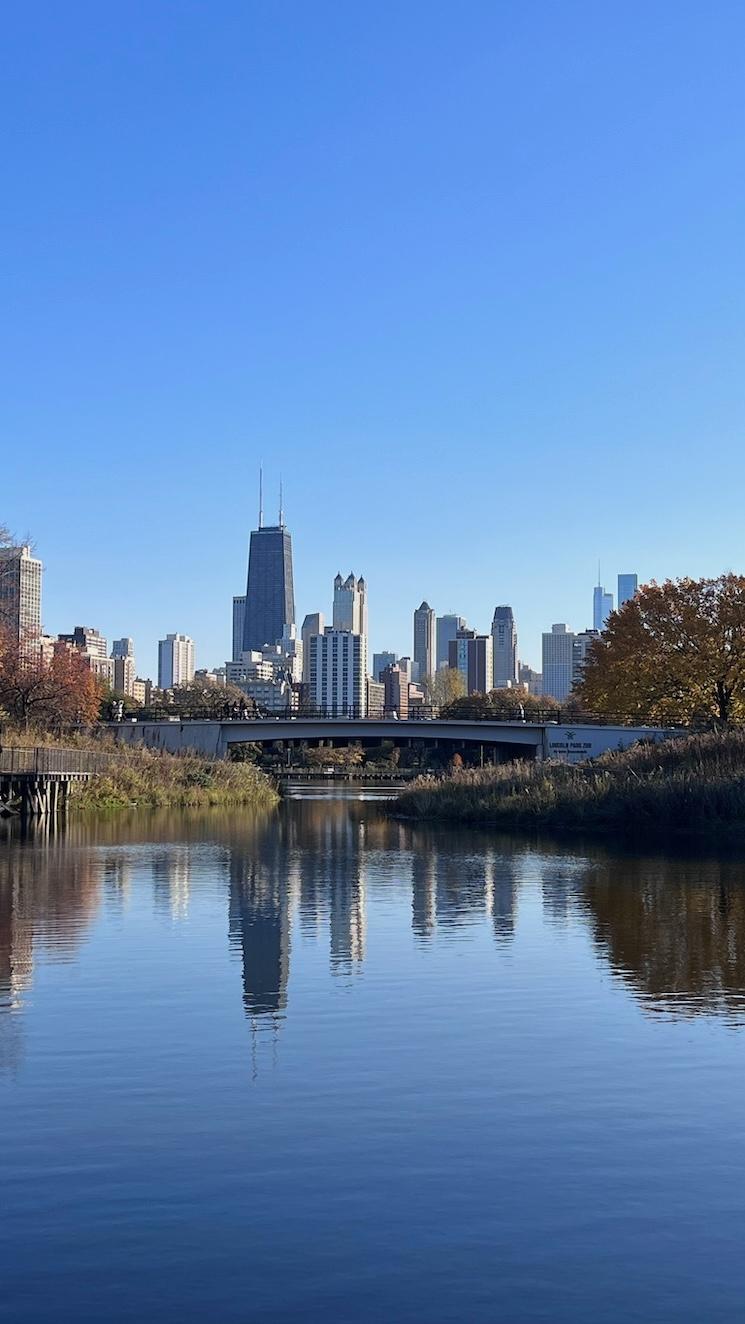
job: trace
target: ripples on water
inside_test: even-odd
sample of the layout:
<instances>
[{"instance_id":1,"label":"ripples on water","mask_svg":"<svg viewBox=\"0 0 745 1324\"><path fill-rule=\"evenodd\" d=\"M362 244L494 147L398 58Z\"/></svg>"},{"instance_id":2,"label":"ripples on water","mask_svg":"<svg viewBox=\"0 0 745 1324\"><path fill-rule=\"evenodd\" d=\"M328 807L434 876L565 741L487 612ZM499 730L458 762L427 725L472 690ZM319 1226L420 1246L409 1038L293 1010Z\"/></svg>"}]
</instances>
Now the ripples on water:
<instances>
[{"instance_id":1,"label":"ripples on water","mask_svg":"<svg viewBox=\"0 0 745 1324\"><path fill-rule=\"evenodd\" d=\"M354 790L342 798L325 788L263 819L216 812L75 824L58 836L0 837L0 1106L3 1118L0 1318L16 1321L360 1320L730 1321L745 1318L743 1060L745 1008L745 868L739 856L651 853L575 843L571 846L396 824Z\"/></svg>"}]
</instances>

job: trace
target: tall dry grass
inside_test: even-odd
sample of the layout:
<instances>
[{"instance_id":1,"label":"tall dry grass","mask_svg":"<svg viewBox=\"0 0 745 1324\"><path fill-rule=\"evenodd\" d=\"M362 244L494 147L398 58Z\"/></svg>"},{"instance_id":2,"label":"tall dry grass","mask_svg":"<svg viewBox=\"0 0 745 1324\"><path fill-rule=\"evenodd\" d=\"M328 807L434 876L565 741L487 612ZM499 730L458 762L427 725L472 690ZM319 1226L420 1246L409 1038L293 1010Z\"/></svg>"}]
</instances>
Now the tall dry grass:
<instances>
[{"instance_id":1,"label":"tall dry grass","mask_svg":"<svg viewBox=\"0 0 745 1324\"><path fill-rule=\"evenodd\" d=\"M423 777L401 792L393 811L402 816L484 824L506 828L535 826L568 829L612 828L632 831L691 832L745 826L745 731L731 731L688 736L656 744L638 744L622 752L608 754L576 766L553 763L515 763L477 770L462 770L440 780Z\"/></svg>"}]
</instances>

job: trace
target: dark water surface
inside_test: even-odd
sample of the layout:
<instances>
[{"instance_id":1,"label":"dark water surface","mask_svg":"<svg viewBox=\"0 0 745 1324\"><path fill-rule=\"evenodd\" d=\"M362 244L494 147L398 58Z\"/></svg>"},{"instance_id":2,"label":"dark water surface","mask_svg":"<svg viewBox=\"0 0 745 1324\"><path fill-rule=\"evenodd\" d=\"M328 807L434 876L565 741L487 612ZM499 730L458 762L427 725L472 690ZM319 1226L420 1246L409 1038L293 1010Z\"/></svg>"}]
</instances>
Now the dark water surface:
<instances>
[{"instance_id":1,"label":"dark water surface","mask_svg":"<svg viewBox=\"0 0 745 1324\"><path fill-rule=\"evenodd\" d=\"M22 1321L373 1321L707 1322L745 1320L745 867L742 856L647 853L595 844L535 842L390 823L375 804L323 794L257 820L244 814L164 815L73 826L57 838L0 836L0 1319Z\"/></svg>"}]
</instances>

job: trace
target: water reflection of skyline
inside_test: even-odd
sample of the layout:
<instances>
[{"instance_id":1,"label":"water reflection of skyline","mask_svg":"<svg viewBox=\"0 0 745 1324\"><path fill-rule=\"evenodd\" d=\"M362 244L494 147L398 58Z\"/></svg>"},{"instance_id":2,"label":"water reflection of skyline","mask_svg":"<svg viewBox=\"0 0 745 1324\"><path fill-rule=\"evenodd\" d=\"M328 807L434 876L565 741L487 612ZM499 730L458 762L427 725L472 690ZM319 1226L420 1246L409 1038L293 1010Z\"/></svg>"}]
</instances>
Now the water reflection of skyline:
<instances>
[{"instance_id":1,"label":"water reflection of skyline","mask_svg":"<svg viewBox=\"0 0 745 1324\"><path fill-rule=\"evenodd\" d=\"M96 915L124 913L144 880L150 884L154 914L165 922L189 923L193 889L222 880L226 889L228 947L240 960L244 1011L253 1024L280 1021L288 1012L293 942L327 944L328 967L334 978L355 979L365 971L370 905L408 900L409 922L416 944L426 949L440 939L452 942L475 925L489 925L496 953L507 954L518 935L521 899L537 893L546 929L576 925L590 936L596 955L648 1013L679 1017L721 1014L739 1023L745 1010L745 892L741 862L725 856L656 855L589 844L570 851L563 843L537 845L472 832L397 823L361 804L330 800L296 802L276 816L256 819L231 814L173 815L73 826L59 835L20 838L7 828L0 849L0 1061L17 1061L20 1050L18 1032L9 1025L28 997L38 960L75 962Z\"/></svg>"}]
</instances>

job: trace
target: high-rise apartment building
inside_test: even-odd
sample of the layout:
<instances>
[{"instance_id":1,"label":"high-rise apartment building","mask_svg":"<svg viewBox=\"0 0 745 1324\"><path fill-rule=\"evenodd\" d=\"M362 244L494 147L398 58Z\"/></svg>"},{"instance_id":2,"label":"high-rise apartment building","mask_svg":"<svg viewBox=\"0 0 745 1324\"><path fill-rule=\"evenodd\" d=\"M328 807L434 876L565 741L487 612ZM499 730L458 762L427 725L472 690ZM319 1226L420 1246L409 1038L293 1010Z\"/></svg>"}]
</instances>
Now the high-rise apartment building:
<instances>
[{"instance_id":1,"label":"high-rise apartment building","mask_svg":"<svg viewBox=\"0 0 745 1324\"><path fill-rule=\"evenodd\" d=\"M512 608L506 604L495 608L492 624L494 687L500 689L514 686L518 678L518 644L516 627Z\"/></svg>"},{"instance_id":2,"label":"high-rise apartment building","mask_svg":"<svg viewBox=\"0 0 745 1324\"><path fill-rule=\"evenodd\" d=\"M58 635L58 646L73 649L81 655L91 672L105 685L114 686L114 661L109 657L107 640L96 628L84 626L75 626L73 632Z\"/></svg>"},{"instance_id":3,"label":"high-rise apartment building","mask_svg":"<svg viewBox=\"0 0 745 1324\"><path fill-rule=\"evenodd\" d=\"M467 694L488 693L493 689L493 645L491 635L478 635L473 629L459 629L455 639L449 643L449 667L461 673L464 679Z\"/></svg>"},{"instance_id":4,"label":"high-rise apartment building","mask_svg":"<svg viewBox=\"0 0 745 1324\"><path fill-rule=\"evenodd\" d=\"M327 628L323 634L310 636L310 663L309 700L320 713L333 717L366 717L367 637L357 632Z\"/></svg>"},{"instance_id":5,"label":"high-rise apartment building","mask_svg":"<svg viewBox=\"0 0 745 1324\"><path fill-rule=\"evenodd\" d=\"M7 629L15 641L33 644L41 639L41 614L42 562L31 554L30 545L0 547L0 627Z\"/></svg>"},{"instance_id":6,"label":"high-rise apartment building","mask_svg":"<svg viewBox=\"0 0 745 1324\"><path fill-rule=\"evenodd\" d=\"M449 666L449 644L455 640L458 630L467 628L465 618L452 614L447 614L436 618L436 665L438 669Z\"/></svg>"},{"instance_id":7,"label":"high-rise apartment building","mask_svg":"<svg viewBox=\"0 0 745 1324\"><path fill-rule=\"evenodd\" d=\"M123 658L134 658L134 647L133 640L129 637L124 637L118 640L114 640L112 643L111 657L114 659Z\"/></svg>"},{"instance_id":8,"label":"high-rise apartment building","mask_svg":"<svg viewBox=\"0 0 745 1324\"><path fill-rule=\"evenodd\" d=\"M385 713L389 715L395 714L400 720L406 720L409 715L409 694L410 682L407 672L395 664L389 664L382 673L382 679L385 693L384 702Z\"/></svg>"},{"instance_id":9,"label":"high-rise apartment building","mask_svg":"<svg viewBox=\"0 0 745 1324\"><path fill-rule=\"evenodd\" d=\"M542 633L542 678L543 694L563 702L571 693L573 681L573 648L575 636L564 623L553 624L550 632Z\"/></svg>"},{"instance_id":10,"label":"high-rise apartment building","mask_svg":"<svg viewBox=\"0 0 745 1324\"><path fill-rule=\"evenodd\" d=\"M572 686L579 684L582 679L588 652L592 644L601 637L601 632L594 629L577 633L573 638L572 653Z\"/></svg>"},{"instance_id":11,"label":"high-rise apartment building","mask_svg":"<svg viewBox=\"0 0 745 1324\"><path fill-rule=\"evenodd\" d=\"M291 536L284 524L281 497L278 526L263 526L263 502L260 501L259 528L251 532L250 540L242 651L257 651L267 644L274 644L281 640L285 627L295 623L294 591Z\"/></svg>"},{"instance_id":12,"label":"high-rise apartment building","mask_svg":"<svg viewBox=\"0 0 745 1324\"><path fill-rule=\"evenodd\" d=\"M424 600L414 612L413 647L413 659L418 668L417 679L423 682L436 671L436 618L434 610Z\"/></svg>"},{"instance_id":13,"label":"high-rise apartment building","mask_svg":"<svg viewBox=\"0 0 745 1324\"><path fill-rule=\"evenodd\" d=\"M307 686L310 681L310 640L313 635L320 635L324 633L325 625L325 613L317 612L305 616L301 630L302 658L302 682Z\"/></svg>"},{"instance_id":14,"label":"high-rise apartment building","mask_svg":"<svg viewBox=\"0 0 745 1324\"><path fill-rule=\"evenodd\" d=\"M112 655L112 682L113 688L116 692L131 697L135 697L136 665L134 656L116 656Z\"/></svg>"},{"instance_id":15,"label":"high-rise apartment building","mask_svg":"<svg viewBox=\"0 0 745 1324\"><path fill-rule=\"evenodd\" d=\"M159 641L158 650L158 686L162 689L168 689L182 685L190 684L194 677L195 665L194 641L186 634L168 634L164 640Z\"/></svg>"},{"instance_id":16,"label":"high-rise apartment building","mask_svg":"<svg viewBox=\"0 0 745 1324\"><path fill-rule=\"evenodd\" d=\"M617 584L617 598L619 610L626 602L635 596L638 590L638 578L637 574L619 574Z\"/></svg>"},{"instance_id":17,"label":"high-rise apartment building","mask_svg":"<svg viewBox=\"0 0 745 1324\"><path fill-rule=\"evenodd\" d=\"M593 590L593 629L598 630L604 629L607 620L614 608L613 595L605 590L603 586L599 583Z\"/></svg>"},{"instance_id":18,"label":"high-rise apartment building","mask_svg":"<svg viewBox=\"0 0 745 1324\"><path fill-rule=\"evenodd\" d=\"M344 581L338 572L334 580L333 613L333 631L349 631L356 634L367 635L368 629L366 586L364 578L356 579L352 572Z\"/></svg>"},{"instance_id":19,"label":"high-rise apartment building","mask_svg":"<svg viewBox=\"0 0 745 1324\"><path fill-rule=\"evenodd\" d=\"M235 662L239 661L244 645L245 620L246 608L246 595L234 595L232 602L232 641L231 660Z\"/></svg>"},{"instance_id":20,"label":"high-rise apartment building","mask_svg":"<svg viewBox=\"0 0 745 1324\"><path fill-rule=\"evenodd\" d=\"M397 653L389 651L382 652L373 654L372 671L373 678L378 681L382 681L382 675L387 666L394 665L397 661Z\"/></svg>"}]
</instances>

